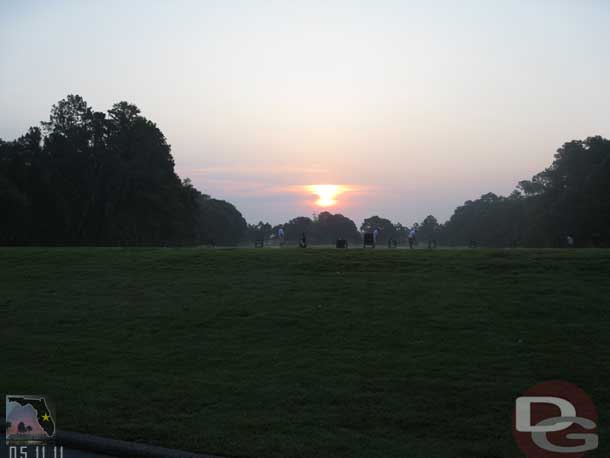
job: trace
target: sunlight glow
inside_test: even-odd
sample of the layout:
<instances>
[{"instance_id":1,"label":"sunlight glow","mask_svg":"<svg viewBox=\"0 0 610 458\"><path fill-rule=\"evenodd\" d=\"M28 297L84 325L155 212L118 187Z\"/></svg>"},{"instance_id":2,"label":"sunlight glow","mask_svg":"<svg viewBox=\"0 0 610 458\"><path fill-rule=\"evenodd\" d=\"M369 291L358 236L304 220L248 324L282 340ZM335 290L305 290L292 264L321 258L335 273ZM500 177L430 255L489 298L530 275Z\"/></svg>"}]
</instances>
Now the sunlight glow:
<instances>
[{"instance_id":1,"label":"sunlight glow","mask_svg":"<svg viewBox=\"0 0 610 458\"><path fill-rule=\"evenodd\" d=\"M315 185L310 185L306 186L307 191L318 196L318 198L315 203L317 205L321 207L329 207L335 205L337 202L337 197L348 190L348 188L344 186L340 185L324 184L319 184Z\"/></svg>"}]
</instances>

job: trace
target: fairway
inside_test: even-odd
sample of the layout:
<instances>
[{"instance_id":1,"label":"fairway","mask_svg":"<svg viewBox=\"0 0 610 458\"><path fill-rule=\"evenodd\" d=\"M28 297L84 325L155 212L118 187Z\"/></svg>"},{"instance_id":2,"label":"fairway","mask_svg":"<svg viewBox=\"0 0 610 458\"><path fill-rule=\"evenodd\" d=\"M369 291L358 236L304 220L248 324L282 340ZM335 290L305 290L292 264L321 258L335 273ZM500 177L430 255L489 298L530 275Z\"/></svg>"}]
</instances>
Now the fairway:
<instances>
[{"instance_id":1,"label":"fairway","mask_svg":"<svg viewBox=\"0 0 610 458\"><path fill-rule=\"evenodd\" d=\"M4 248L0 250L0 296L2 359L1 393L44 393L56 401L58 428L196 451L242 457L401 457L522 457L511 436L511 416L515 398L535 383L558 378L578 384L591 395L603 420L610 410L610 250L426 250L242 249ZM608 429L600 428L600 449L586 456L609 456Z\"/></svg>"}]
</instances>

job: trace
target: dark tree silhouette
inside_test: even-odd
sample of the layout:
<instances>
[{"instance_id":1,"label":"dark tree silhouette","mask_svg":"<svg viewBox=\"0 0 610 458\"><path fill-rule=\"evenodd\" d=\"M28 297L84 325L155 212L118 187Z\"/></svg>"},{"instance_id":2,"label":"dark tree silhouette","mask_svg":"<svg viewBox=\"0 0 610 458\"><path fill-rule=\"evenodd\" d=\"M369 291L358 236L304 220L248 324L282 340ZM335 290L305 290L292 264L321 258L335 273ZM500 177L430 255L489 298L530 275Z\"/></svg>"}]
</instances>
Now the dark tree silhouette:
<instances>
[{"instance_id":1,"label":"dark tree silhouette","mask_svg":"<svg viewBox=\"0 0 610 458\"><path fill-rule=\"evenodd\" d=\"M565 143L557 152L551 165L531 179L519 182L516 190L506 198L492 193L485 194L475 201L468 201L456 209L453 215L440 229L439 237L445 243L452 245L466 245L472 240L483 246L529 246L548 247L565 245L567 236L572 236L577 246L596 246L607 245L610 241L610 141L600 136Z\"/></svg>"},{"instance_id":2,"label":"dark tree silhouette","mask_svg":"<svg viewBox=\"0 0 610 458\"><path fill-rule=\"evenodd\" d=\"M229 203L213 199L197 191L188 180L181 181L175 172L171 149L163 134L155 124L141 115L137 106L124 102L117 103L107 113L95 112L79 95L70 95L52 106L49 120L42 123L42 129L33 127L23 136L12 142L0 141L0 209L3 215L0 231L0 242L9 243L97 243L101 242L166 243L199 243L214 239L223 244L237 244L244 236L247 225L237 210Z\"/></svg>"}]
</instances>

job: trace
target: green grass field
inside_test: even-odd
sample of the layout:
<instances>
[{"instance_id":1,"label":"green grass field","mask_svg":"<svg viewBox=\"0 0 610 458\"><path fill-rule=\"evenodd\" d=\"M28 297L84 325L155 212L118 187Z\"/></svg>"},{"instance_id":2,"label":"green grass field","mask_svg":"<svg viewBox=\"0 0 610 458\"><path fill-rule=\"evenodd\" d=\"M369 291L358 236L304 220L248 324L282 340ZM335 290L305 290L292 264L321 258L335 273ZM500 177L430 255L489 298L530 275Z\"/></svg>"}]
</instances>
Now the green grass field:
<instances>
[{"instance_id":1,"label":"green grass field","mask_svg":"<svg viewBox=\"0 0 610 458\"><path fill-rule=\"evenodd\" d=\"M190 450L244 457L522 457L511 436L511 415L514 398L539 381L558 378L577 383L591 395L600 413L600 450L586 456L609 456L607 417L610 407L610 251L559 250L404 250L260 249L64 249L0 248L0 296L2 359L1 392L13 394L44 393L56 400L59 428Z\"/></svg>"}]
</instances>

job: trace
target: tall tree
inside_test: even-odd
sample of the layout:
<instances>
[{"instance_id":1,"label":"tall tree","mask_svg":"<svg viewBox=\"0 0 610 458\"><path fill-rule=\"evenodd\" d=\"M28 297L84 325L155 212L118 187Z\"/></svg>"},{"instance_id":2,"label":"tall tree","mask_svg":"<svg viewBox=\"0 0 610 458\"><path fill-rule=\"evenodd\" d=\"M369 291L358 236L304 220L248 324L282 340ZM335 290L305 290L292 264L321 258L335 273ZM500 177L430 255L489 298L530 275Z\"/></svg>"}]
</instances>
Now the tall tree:
<instances>
[{"instance_id":1,"label":"tall tree","mask_svg":"<svg viewBox=\"0 0 610 458\"><path fill-rule=\"evenodd\" d=\"M48 121L42 123L43 129L33 128L14 142L0 141L0 210L4 211L5 218L0 228L0 238L5 241L24 242L105 242L120 241L144 243L195 242L216 237L221 243L235 243L243 237L245 222L237 210L229 203L213 199L197 191L188 180L181 181L175 172L171 149L160 129L151 121L142 116L136 106L127 102L118 102L107 113L95 112L79 95L69 95L52 107Z\"/></svg>"}]
</instances>

